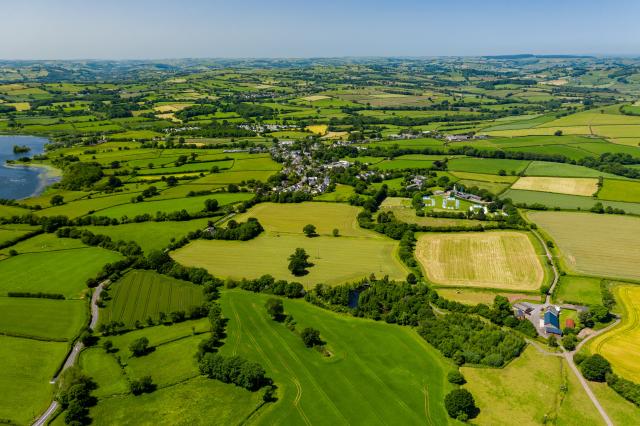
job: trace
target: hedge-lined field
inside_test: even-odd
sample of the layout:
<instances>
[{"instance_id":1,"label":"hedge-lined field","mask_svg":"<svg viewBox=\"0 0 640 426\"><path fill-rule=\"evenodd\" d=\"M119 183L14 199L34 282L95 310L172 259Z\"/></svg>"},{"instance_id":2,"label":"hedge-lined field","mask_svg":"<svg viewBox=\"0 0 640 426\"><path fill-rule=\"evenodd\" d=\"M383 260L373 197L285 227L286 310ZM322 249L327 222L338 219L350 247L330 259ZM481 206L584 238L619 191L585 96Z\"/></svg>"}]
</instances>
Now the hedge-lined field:
<instances>
[{"instance_id":1,"label":"hedge-lined field","mask_svg":"<svg viewBox=\"0 0 640 426\"><path fill-rule=\"evenodd\" d=\"M168 277L152 271L144 271L134 270L127 274L118 281L110 285L108 291L111 298L101 313L100 318L101 322L119 321L123 322L128 326L134 326L137 320L142 324L149 317L158 322L160 312L167 314L174 311L183 311L188 312L189 307L202 305L203 299L202 288L193 284Z\"/></svg>"},{"instance_id":2,"label":"hedge-lined field","mask_svg":"<svg viewBox=\"0 0 640 426\"><path fill-rule=\"evenodd\" d=\"M87 315L85 302L80 300L56 300L40 298L30 298L0 297L0 334L6 334L44 339L71 339L78 334L85 323Z\"/></svg>"}]
</instances>

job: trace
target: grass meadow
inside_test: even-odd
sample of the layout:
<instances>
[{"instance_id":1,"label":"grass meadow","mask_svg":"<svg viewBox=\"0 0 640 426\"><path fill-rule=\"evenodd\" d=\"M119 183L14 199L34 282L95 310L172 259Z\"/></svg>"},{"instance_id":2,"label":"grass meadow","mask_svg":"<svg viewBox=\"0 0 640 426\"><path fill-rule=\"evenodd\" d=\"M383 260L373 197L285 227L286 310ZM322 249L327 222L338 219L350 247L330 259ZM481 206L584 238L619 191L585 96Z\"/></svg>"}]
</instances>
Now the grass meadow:
<instances>
[{"instance_id":1,"label":"grass meadow","mask_svg":"<svg viewBox=\"0 0 640 426\"><path fill-rule=\"evenodd\" d=\"M559 283L556 291L554 295L554 300L563 303L573 303L589 305L590 304L602 304L602 300L600 286L601 279L600 278L565 275L560 277Z\"/></svg>"},{"instance_id":2,"label":"grass meadow","mask_svg":"<svg viewBox=\"0 0 640 426\"><path fill-rule=\"evenodd\" d=\"M520 356L502 369L487 369L462 366L461 371L468 382L465 386L473 395L480 410L480 414L472 423L480 425L515 424L521 425L556 424L582 426L604 424L599 414L584 391L577 378L562 358L542 354L530 345Z\"/></svg>"},{"instance_id":3,"label":"grass meadow","mask_svg":"<svg viewBox=\"0 0 640 426\"><path fill-rule=\"evenodd\" d=\"M78 298L87 289L86 280L95 276L102 268L104 264L116 261L122 258L118 253L95 247L24 254L0 260L0 276L4 277L0 283L0 294L13 291L59 293L68 298Z\"/></svg>"},{"instance_id":4,"label":"grass meadow","mask_svg":"<svg viewBox=\"0 0 640 426\"><path fill-rule=\"evenodd\" d=\"M416 245L416 257L421 264L429 280L439 285L450 286L492 288L519 291L535 291L543 284L545 273L538 254L527 234L507 231L495 232L444 234L421 234Z\"/></svg>"},{"instance_id":5,"label":"grass meadow","mask_svg":"<svg viewBox=\"0 0 640 426\"><path fill-rule=\"evenodd\" d=\"M631 182L621 180L605 179L602 187L598 194L598 198L606 200L612 200L628 202L640 202L640 182L636 181Z\"/></svg>"},{"instance_id":6,"label":"grass meadow","mask_svg":"<svg viewBox=\"0 0 640 426\"><path fill-rule=\"evenodd\" d=\"M332 356L324 357L318 352L305 347L298 335L292 332L283 325L270 319L263 306L268 296L239 291L227 291L222 296L223 313L229 318L227 330L229 337L220 351L226 355L236 354L260 362L278 387L278 401L261 409L254 420L255 424L349 424L446 424L450 423L441 403L450 386L446 381L446 373L453 368L439 353L420 338L413 329L344 316L326 311L300 300L284 300L285 312L293 316L297 322L297 329L312 326L318 329Z\"/></svg>"},{"instance_id":7,"label":"grass meadow","mask_svg":"<svg viewBox=\"0 0 640 426\"><path fill-rule=\"evenodd\" d=\"M61 300L26 298L0 297L0 334L56 340L70 340L79 332L87 320L87 309L84 301L78 300Z\"/></svg>"},{"instance_id":8,"label":"grass meadow","mask_svg":"<svg viewBox=\"0 0 640 426\"><path fill-rule=\"evenodd\" d=\"M100 318L101 322L120 321L131 327L138 321L142 324L149 317L155 321L159 320L159 313L163 312L167 315L171 312L181 310L187 312L190 307L202 305L203 299L202 288L193 284L168 277L151 271L133 270L128 273L119 280L109 285L109 294L111 298L107 303L105 308L101 310Z\"/></svg>"},{"instance_id":9,"label":"grass meadow","mask_svg":"<svg viewBox=\"0 0 640 426\"><path fill-rule=\"evenodd\" d=\"M640 279L640 246L638 242L640 238L640 219L628 216L608 215L600 215L588 213L558 212L529 212L528 217L552 237L559 249L564 266L570 270L582 274L617 278Z\"/></svg>"},{"instance_id":10,"label":"grass meadow","mask_svg":"<svg viewBox=\"0 0 640 426\"><path fill-rule=\"evenodd\" d=\"M51 401L53 388L49 383L66 353L69 345L63 342L50 342L6 336L0 336L0 359L2 359L2 366L0 373L0 418L18 424L28 424L45 410Z\"/></svg>"},{"instance_id":11,"label":"grass meadow","mask_svg":"<svg viewBox=\"0 0 640 426\"><path fill-rule=\"evenodd\" d=\"M628 213L640 214L640 203L631 203L612 201L608 201L589 197L534 191L509 189L501 194L500 198L504 199L509 198L516 204L522 203L529 204L542 204L550 208L555 208L567 210L588 210L593 207L596 203L602 203L605 208L609 206L623 210Z\"/></svg>"}]
</instances>

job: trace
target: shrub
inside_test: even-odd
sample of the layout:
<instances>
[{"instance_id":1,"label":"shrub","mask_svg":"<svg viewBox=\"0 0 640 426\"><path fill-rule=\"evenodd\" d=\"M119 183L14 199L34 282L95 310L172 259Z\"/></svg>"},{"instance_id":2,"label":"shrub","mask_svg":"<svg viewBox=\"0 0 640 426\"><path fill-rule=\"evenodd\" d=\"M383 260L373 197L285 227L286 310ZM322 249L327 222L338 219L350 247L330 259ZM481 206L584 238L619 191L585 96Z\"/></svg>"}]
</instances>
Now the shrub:
<instances>
[{"instance_id":1,"label":"shrub","mask_svg":"<svg viewBox=\"0 0 640 426\"><path fill-rule=\"evenodd\" d=\"M139 395L143 393L148 393L152 392L156 389L156 385L153 382L151 376L144 376L137 380L132 380L130 383L130 388L131 392L135 395Z\"/></svg>"},{"instance_id":2,"label":"shrub","mask_svg":"<svg viewBox=\"0 0 640 426\"><path fill-rule=\"evenodd\" d=\"M607 373L612 373L611 365L605 358L598 354L595 354L586 358L580 365L580 369L582 373L585 378L591 381L605 382Z\"/></svg>"},{"instance_id":3,"label":"shrub","mask_svg":"<svg viewBox=\"0 0 640 426\"><path fill-rule=\"evenodd\" d=\"M309 327L302 330L301 335L302 340L306 347L310 347L319 346L323 343L320 337L320 332L317 330Z\"/></svg>"},{"instance_id":4,"label":"shrub","mask_svg":"<svg viewBox=\"0 0 640 426\"><path fill-rule=\"evenodd\" d=\"M455 384L462 385L467 382L466 381L466 380L462 374L462 373L457 370L448 373L447 378L450 383Z\"/></svg>"},{"instance_id":5,"label":"shrub","mask_svg":"<svg viewBox=\"0 0 640 426\"><path fill-rule=\"evenodd\" d=\"M135 340L130 343L129 348L131 352L134 357L138 357L146 354L149 350L149 342L146 337L142 337Z\"/></svg>"},{"instance_id":6,"label":"shrub","mask_svg":"<svg viewBox=\"0 0 640 426\"><path fill-rule=\"evenodd\" d=\"M270 298L265 302L265 307L267 311L273 320L277 320L281 318L284 313L284 308L282 300L274 298Z\"/></svg>"}]
</instances>

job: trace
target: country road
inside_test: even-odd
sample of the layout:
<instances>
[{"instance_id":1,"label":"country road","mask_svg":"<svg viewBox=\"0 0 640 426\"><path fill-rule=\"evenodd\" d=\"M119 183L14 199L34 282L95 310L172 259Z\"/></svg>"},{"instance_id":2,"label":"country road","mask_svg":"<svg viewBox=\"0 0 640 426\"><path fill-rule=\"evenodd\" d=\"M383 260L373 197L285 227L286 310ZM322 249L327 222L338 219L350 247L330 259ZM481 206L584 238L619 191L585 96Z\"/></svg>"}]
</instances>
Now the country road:
<instances>
[{"instance_id":1,"label":"country road","mask_svg":"<svg viewBox=\"0 0 640 426\"><path fill-rule=\"evenodd\" d=\"M89 328L94 329L98 321L99 309L97 302L105 284L107 284L109 280L105 280L98 285L92 295L90 307L91 315L91 319L89 324ZM75 364L80 353L84 346L81 341L77 341L65 360L63 366L55 377L49 382L52 384L56 383L61 373ZM33 424L33 426L42 426L46 425L50 417L55 413L59 406L58 402L54 400L47 409Z\"/></svg>"}]
</instances>

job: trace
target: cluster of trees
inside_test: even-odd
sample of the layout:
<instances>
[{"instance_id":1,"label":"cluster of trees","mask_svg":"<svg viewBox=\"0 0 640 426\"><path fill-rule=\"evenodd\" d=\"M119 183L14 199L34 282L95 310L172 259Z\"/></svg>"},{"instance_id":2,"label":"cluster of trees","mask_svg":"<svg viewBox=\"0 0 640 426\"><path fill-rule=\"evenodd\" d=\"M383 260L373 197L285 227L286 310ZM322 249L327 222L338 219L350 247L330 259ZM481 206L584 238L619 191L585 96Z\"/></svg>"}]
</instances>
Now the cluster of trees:
<instances>
[{"instance_id":1,"label":"cluster of trees","mask_svg":"<svg viewBox=\"0 0 640 426\"><path fill-rule=\"evenodd\" d=\"M103 170L99 163L91 162L74 162L65 167L62 179L61 180L58 185L63 188L71 190L79 190L90 187L97 182L103 177Z\"/></svg>"},{"instance_id":2,"label":"cluster of trees","mask_svg":"<svg viewBox=\"0 0 640 426\"><path fill-rule=\"evenodd\" d=\"M54 293L32 292L18 292L12 291L14 292L8 292L7 295L8 297L25 298L42 298L51 299L64 300L65 296L61 294Z\"/></svg>"},{"instance_id":3,"label":"cluster of trees","mask_svg":"<svg viewBox=\"0 0 640 426\"><path fill-rule=\"evenodd\" d=\"M615 391L623 397L634 404L640 407L640 384L635 383L631 381L618 376L614 373L610 373L606 375L606 381L609 386Z\"/></svg>"},{"instance_id":4,"label":"cluster of trees","mask_svg":"<svg viewBox=\"0 0 640 426\"><path fill-rule=\"evenodd\" d=\"M210 232L202 232L202 239L232 240L246 241L257 237L264 229L256 218L248 218L246 222L239 223L232 219L227 224L227 228L218 228Z\"/></svg>"},{"instance_id":5,"label":"cluster of trees","mask_svg":"<svg viewBox=\"0 0 640 426\"><path fill-rule=\"evenodd\" d=\"M520 355L526 344L525 340L512 332L503 331L499 328L480 319L460 313L452 313L441 317L435 317L429 318L422 322L418 330L419 334L428 342L439 350L445 356L452 359L456 364L461 365L466 363L486 365L493 367L500 367L512 359Z\"/></svg>"},{"instance_id":6,"label":"cluster of trees","mask_svg":"<svg viewBox=\"0 0 640 426\"><path fill-rule=\"evenodd\" d=\"M275 280L273 276L267 274L252 280L244 279L237 281L229 279L225 282L228 288L233 288L238 287L244 290L260 293L272 294L282 296L289 298L298 298L303 297L305 293L303 285L297 282L289 282L285 280Z\"/></svg>"},{"instance_id":7,"label":"cluster of trees","mask_svg":"<svg viewBox=\"0 0 640 426\"><path fill-rule=\"evenodd\" d=\"M186 108L174 114L176 117L183 121L187 121L192 118L197 116L215 114L217 111L217 107L212 105L207 105L197 104Z\"/></svg>"},{"instance_id":8,"label":"cluster of trees","mask_svg":"<svg viewBox=\"0 0 640 426\"><path fill-rule=\"evenodd\" d=\"M64 371L61 376L59 382L59 388L56 399L65 411L64 420L67 425L87 425L91 423L89 415L89 408L97 403L97 399L90 393L99 387L92 379L83 373L79 367L75 366Z\"/></svg>"},{"instance_id":9,"label":"cluster of trees","mask_svg":"<svg viewBox=\"0 0 640 426\"><path fill-rule=\"evenodd\" d=\"M258 363L250 361L238 356L227 357L217 353L209 352L204 355L199 361L199 367L200 373L212 379L216 379L225 383L231 383L251 391L257 391L262 387L271 383L266 376L264 368Z\"/></svg>"},{"instance_id":10,"label":"cluster of trees","mask_svg":"<svg viewBox=\"0 0 640 426\"><path fill-rule=\"evenodd\" d=\"M131 380L129 384L131 392L135 395L140 395L144 393L150 393L154 391L158 387L152 382L152 377L147 375L142 377L138 379Z\"/></svg>"},{"instance_id":11,"label":"cluster of trees","mask_svg":"<svg viewBox=\"0 0 640 426\"><path fill-rule=\"evenodd\" d=\"M122 240L114 241L108 236L100 234L95 234L88 230L84 230L69 227L59 228L55 233L58 238L66 238L79 239L85 244L91 246L95 246L118 252L128 257L138 256L142 255L142 249L136 242L132 241L126 242Z\"/></svg>"},{"instance_id":12,"label":"cluster of trees","mask_svg":"<svg viewBox=\"0 0 640 426\"><path fill-rule=\"evenodd\" d=\"M222 315L222 311L220 306L218 303L211 301L209 305L209 310L207 316L211 326L211 333L208 339L201 341L198 348L198 352L196 354L196 358L198 361L202 360L205 355L211 353L215 353L222 344L222 341L225 336L226 320Z\"/></svg>"}]
</instances>

